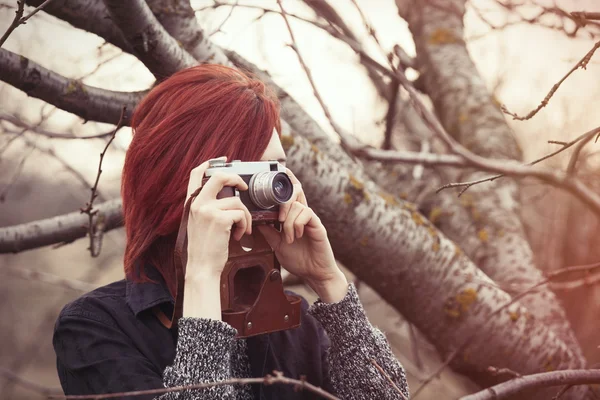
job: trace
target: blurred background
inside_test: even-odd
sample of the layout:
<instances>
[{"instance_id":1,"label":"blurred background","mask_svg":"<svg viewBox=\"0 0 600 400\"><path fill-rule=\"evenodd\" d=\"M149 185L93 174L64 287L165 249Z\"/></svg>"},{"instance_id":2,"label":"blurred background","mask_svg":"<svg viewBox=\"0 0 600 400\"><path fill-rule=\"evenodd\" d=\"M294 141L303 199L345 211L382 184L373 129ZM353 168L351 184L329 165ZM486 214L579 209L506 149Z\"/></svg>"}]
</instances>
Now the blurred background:
<instances>
[{"instance_id":1,"label":"blurred background","mask_svg":"<svg viewBox=\"0 0 600 400\"><path fill-rule=\"evenodd\" d=\"M61 308L87 290L123 278L122 263L125 235L121 228L105 234L101 256L91 259L85 238L57 248L48 247L21 253L0 255L0 367L44 386L59 388L51 340L54 322ZM490 29L489 21L500 26L509 19L507 10L497 6L493 0L474 0L469 3L465 20L468 50L491 92L512 111L522 115L538 105L548 91L595 43L583 34L571 39L559 31L522 22L500 29ZM81 140L50 139L27 132L16 138L17 127L3 122L0 133L0 228L71 212L84 206L97 173L99 157L107 139ZM101 88L123 91L146 90L155 80L140 61L90 34L41 12L11 35L4 47L61 74ZM321 109L289 43L287 31L281 16L242 5L277 8L275 0L240 0L238 7L218 6L212 1L192 1L202 26L220 46L234 50L270 73L274 80L290 93L326 131L335 136ZM353 50L307 23L292 21L299 47L336 122L368 144L379 146L383 139L387 103L381 99ZM523 180L522 185L523 218L541 270L548 270L600 261L600 221L569 195L535 181ZM549 104L533 119L523 122L506 117L528 161L557 149L549 140L567 141L600 124L600 54L590 60L587 70L576 71L560 88ZM430 374L440 362L433 347L365 285L360 285L360 294L372 322L386 333L400 361L405 365L411 386ZM87 135L110 130L110 126L92 122L82 124L79 118L37 100L6 84L0 82L0 112L18 116L22 120L51 131ZM600 306L600 285L591 277L587 285L572 287L555 287L591 365L600 361L596 328ZM399 17L394 0L363 0L358 2L377 33L383 48L388 52L398 43L412 56L415 48L405 21ZM131 135L129 128L120 129L104 160L97 202L119 197L121 168ZM419 396L424 399L454 399L477 388L469 381L448 369ZM579 166L588 185L600 193L598 144L590 144ZM44 272L87 283L78 290L26 277L17 270ZM38 395L0 376L0 399L29 399ZM570 11L600 11L598 0L538 1ZM333 3L340 14L362 34L368 35L359 14L349 0ZM13 19L16 1L0 1L0 31L4 31ZM283 1L288 11L311 18L315 14L299 0ZM545 166L564 167L569 159L560 155L545 162ZM293 288L314 301L314 295L300 285Z\"/></svg>"}]
</instances>

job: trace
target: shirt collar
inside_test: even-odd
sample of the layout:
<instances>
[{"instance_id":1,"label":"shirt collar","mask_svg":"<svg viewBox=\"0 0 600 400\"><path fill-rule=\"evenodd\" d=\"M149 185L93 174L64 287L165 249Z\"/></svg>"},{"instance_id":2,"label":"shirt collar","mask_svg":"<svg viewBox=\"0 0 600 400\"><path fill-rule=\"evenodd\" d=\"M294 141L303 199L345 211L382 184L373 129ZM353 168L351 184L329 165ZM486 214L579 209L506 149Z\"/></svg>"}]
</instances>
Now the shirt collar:
<instances>
[{"instance_id":1,"label":"shirt collar","mask_svg":"<svg viewBox=\"0 0 600 400\"><path fill-rule=\"evenodd\" d=\"M129 279L126 282L126 302L136 316L140 313L162 303L169 303L174 304L174 300L167 288L164 280L159 272L153 265L146 263L144 267L147 277L154 282L135 282ZM137 266L135 273L139 273Z\"/></svg>"}]
</instances>

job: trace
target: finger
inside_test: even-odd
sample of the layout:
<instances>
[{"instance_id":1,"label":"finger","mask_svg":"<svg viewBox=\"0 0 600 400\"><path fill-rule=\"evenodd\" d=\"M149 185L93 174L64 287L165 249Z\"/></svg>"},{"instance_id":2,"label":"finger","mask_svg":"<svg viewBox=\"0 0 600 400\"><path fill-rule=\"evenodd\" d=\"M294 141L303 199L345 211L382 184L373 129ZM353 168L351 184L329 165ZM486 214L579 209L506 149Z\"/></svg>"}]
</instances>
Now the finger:
<instances>
[{"instance_id":1,"label":"finger","mask_svg":"<svg viewBox=\"0 0 600 400\"><path fill-rule=\"evenodd\" d=\"M203 201L214 200L222 189L227 186L236 187L240 190L247 190L248 188L247 184L245 183L239 175L231 173L221 172L217 172L209 178L199 196L202 196Z\"/></svg>"},{"instance_id":2,"label":"finger","mask_svg":"<svg viewBox=\"0 0 600 400\"><path fill-rule=\"evenodd\" d=\"M222 210L233 210L237 209L243 211L245 215L247 229L246 229L245 233L249 235L252 233L252 218L251 214L248 209L243 203L240 198L236 197L229 197L225 198L219 199L215 201L216 207Z\"/></svg>"},{"instance_id":3,"label":"finger","mask_svg":"<svg viewBox=\"0 0 600 400\"><path fill-rule=\"evenodd\" d=\"M293 185L293 193L290 200L280 206L280 209L278 219L281 222L285 221L289 212L290 208L294 201L297 201L306 206L308 206L306 197L300 182L291 171L290 169L286 168L286 172L290 178Z\"/></svg>"},{"instance_id":4,"label":"finger","mask_svg":"<svg viewBox=\"0 0 600 400\"><path fill-rule=\"evenodd\" d=\"M286 242L290 244L294 241L294 222L297 217L304 208L302 204L298 202L294 202L291 207L286 219L283 224L283 231L285 234Z\"/></svg>"},{"instance_id":5,"label":"finger","mask_svg":"<svg viewBox=\"0 0 600 400\"><path fill-rule=\"evenodd\" d=\"M281 205L278 221L282 222L286 220L290 209L293 203L297 201L306 206L305 202L299 200L302 198L306 199L303 194L302 186L300 183L293 184L293 193L289 201Z\"/></svg>"},{"instance_id":6,"label":"finger","mask_svg":"<svg viewBox=\"0 0 600 400\"><path fill-rule=\"evenodd\" d=\"M190 197L192 193L196 191L198 188L202 187L202 181L206 170L209 166L209 160L192 169L190 174L187 191L186 200Z\"/></svg>"},{"instance_id":7,"label":"finger","mask_svg":"<svg viewBox=\"0 0 600 400\"><path fill-rule=\"evenodd\" d=\"M232 234L233 238L238 241L242 238L247 228L247 220L245 215L243 211L238 209L233 210L222 210L221 212L226 224L231 228L235 223L235 228Z\"/></svg>"},{"instance_id":8,"label":"finger","mask_svg":"<svg viewBox=\"0 0 600 400\"><path fill-rule=\"evenodd\" d=\"M294 185L298 185L297 200L298 201L302 203L303 205L308 206L306 197L302 187L302 184L289 168L286 168L286 172L290 178L290 179Z\"/></svg>"},{"instance_id":9,"label":"finger","mask_svg":"<svg viewBox=\"0 0 600 400\"><path fill-rule=\"evenodd\" d=\"M299 240L303 235L305 226L310 222L314 215L313 210L305 206L302 210L293 223L296 236Z\"/></svg>"}]
</instances>

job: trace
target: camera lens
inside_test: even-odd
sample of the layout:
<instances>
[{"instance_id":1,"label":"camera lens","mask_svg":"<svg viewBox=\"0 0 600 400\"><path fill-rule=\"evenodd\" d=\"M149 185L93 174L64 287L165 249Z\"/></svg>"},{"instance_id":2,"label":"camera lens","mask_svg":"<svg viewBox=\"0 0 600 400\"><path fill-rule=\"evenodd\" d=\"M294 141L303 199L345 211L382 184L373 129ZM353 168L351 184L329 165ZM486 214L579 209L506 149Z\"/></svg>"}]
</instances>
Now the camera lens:
<instances>
[{"instance_id":1,"label":"camera lens","mask_svg":"<svg viewBox=\"0 0 600 400\"><path fill-rule=\"evenodd\" d=\"M293 186L287 174L283 173L279 173L274 177L272 185L273 192L275 197L279 203L283 203L289 200L293 193Z\"/></svg>"},{"instance_id":2,"label":"camera lens","mask_svg":"<svg viewBox=\"0 0 600 400\"><path fill-rule=\"evenodd\" d=\"M264 171L253 175L249 183L249 192L252 202L258 207L265 209L269 209L279 204L284 203L290 199L293 193L293 185L287 174L283 172Z\"/></svg>"}]
</instances>

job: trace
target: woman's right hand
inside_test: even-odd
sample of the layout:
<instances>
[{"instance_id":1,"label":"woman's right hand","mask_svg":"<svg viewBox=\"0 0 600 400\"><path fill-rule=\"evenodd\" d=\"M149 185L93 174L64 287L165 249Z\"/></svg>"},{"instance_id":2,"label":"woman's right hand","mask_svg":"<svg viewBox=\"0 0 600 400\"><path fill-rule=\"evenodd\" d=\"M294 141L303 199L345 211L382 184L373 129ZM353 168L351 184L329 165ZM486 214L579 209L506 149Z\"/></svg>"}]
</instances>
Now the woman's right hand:
<instances>
[{"instance_id":1,"label":"woman's right hand","mask_svg":"<svg viewBox=\"0 0 600 400\"><path fill-rule=\"evenodd\" d=\"M231 237L239 241L246 234L252 234L252 221L250 212L237 196L217 199L217 194L225 187L235 187L240 190L247 190L248 186L239 175L222 172L211 176L191 205L187 229L188 237L188 258L186 272L186 278L197 278L201 279L219 278L228 258L228 244ZM186 201L192 193L202 186L203 177L208 165L207 161L191 171L187 192ZM232 228L235 223L235 229L232 234Z\"/></svg>"},{"instance_id":2,"label":"woman's right hand","mask_svg":"<svg viewBox=\"0 0 600 400\"><path fill-rule=\"evenodd\" d=\"M246 233L251 234L252 227L251 214L238 197L232 197L217 199L217 195L225 186L236 187L240 190L247 190L248 186L239 176L234 174L219 173L210 177L201 191L191 204L187 228L188 238L187 250L188 254L185 277L183 307L183 317L202 318L221 320L220 287L220 277L228 258L228 249L230 236L239 241ZM209 165L205 162L191 171L186 200L202 185L204 174ZM235 229L232 234L232 228L235 223Z\"/></svg>"}]
</instances>

